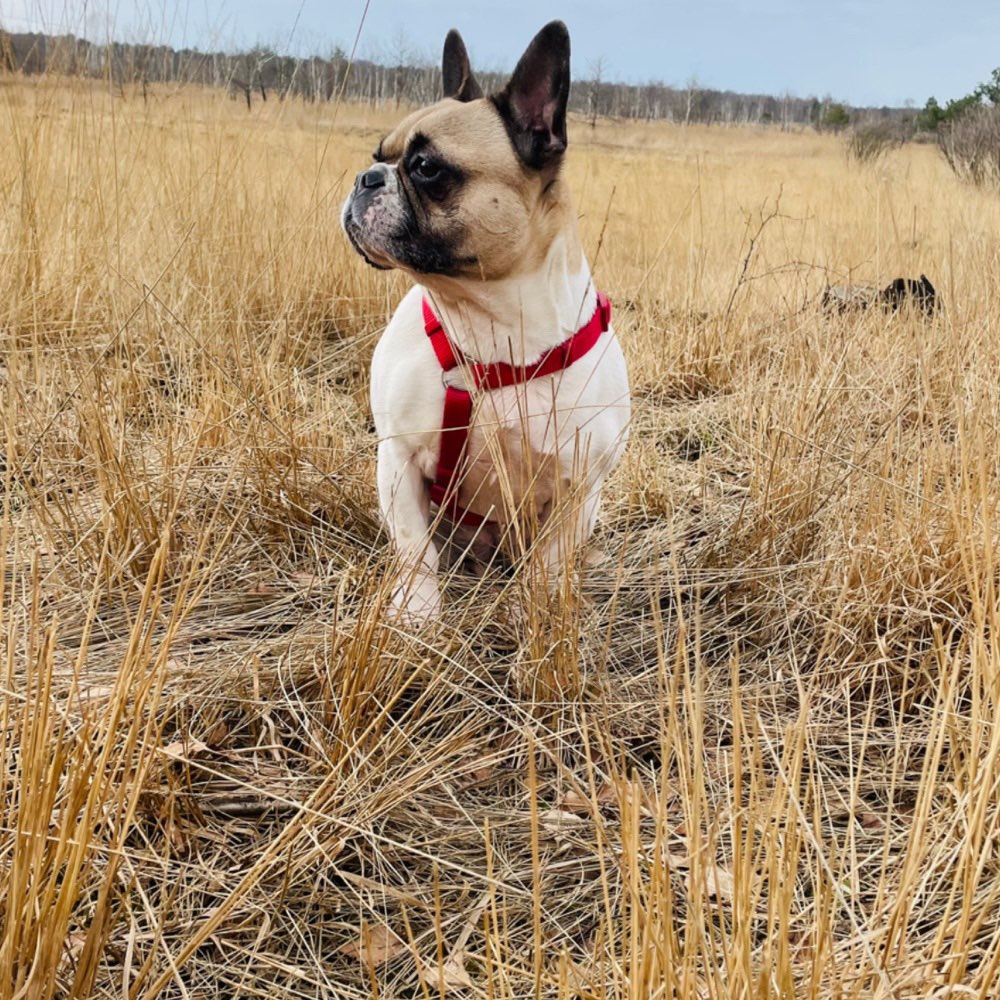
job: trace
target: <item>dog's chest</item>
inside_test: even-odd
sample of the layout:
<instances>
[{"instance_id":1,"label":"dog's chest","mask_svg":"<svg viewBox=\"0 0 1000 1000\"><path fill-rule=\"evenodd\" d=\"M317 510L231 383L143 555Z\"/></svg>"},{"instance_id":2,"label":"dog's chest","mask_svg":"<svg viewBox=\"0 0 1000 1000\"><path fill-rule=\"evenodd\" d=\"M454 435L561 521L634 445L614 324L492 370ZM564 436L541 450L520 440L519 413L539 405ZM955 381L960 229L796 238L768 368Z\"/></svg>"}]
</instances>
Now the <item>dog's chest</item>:
<instances>
[{"instance_id":1,"label":"dog's chest","mask_svg":"<svg viewBox=\"0 0 1000 1000\"><path fill-rule=\"evenodd\" d=\"M543 517L557 494L561 482L572 477L572 455L566 460L566 436L574 437L573 414L560 412L557 390L551 378L474 395L472 415L460 475L459 500L464 508L503 522L515 515L524 518ZM421 457L422 472L432 481L436 476L439 439Z\"/></svg>"}]
</instances>

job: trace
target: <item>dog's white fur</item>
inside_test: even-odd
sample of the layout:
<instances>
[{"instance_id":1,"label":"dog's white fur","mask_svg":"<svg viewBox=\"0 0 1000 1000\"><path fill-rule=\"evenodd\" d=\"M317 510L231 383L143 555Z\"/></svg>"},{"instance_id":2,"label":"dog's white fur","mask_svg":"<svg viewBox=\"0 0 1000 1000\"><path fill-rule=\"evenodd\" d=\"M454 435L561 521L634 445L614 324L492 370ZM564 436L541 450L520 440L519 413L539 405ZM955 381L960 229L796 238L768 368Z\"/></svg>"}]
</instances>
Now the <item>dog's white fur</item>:
<instances>
[{"instance_id":1,"label":"dog's white fur","mask_svg":"<svg viewBox=\"0 0 1000 1000\"><path fill-rule=\"evenodd\" d=\"M541 534L539 558L551 581L557 580L560 568L592 534L604 480L622 456L630 414L627 372L620 344L610 328L584 357L557 374L499 390L476 393L461 499L474 511L493 516L502 527L514 519L544 525L554 511L558 522ZM421 303L428 290L418 284L402 300L375 350L371 375L371 402L378 438L378 495L383 516L403 566L393 594L393 608L407 618L421 620L438 615L441 601L437 578L440 562L428 489L437 467L445 391L443 373L425 331ZM597 302L589 267L573 241L557 238L539 268L514 279L485 282L439 283L430 299L450 338L470 360L528 365L573 334L593 315ZM498 528L492 524L481 530L495 544ZM461 368L450 376L461 385ZM571 511L557 506L565 498Z\"/></svg>"}]
</instances>

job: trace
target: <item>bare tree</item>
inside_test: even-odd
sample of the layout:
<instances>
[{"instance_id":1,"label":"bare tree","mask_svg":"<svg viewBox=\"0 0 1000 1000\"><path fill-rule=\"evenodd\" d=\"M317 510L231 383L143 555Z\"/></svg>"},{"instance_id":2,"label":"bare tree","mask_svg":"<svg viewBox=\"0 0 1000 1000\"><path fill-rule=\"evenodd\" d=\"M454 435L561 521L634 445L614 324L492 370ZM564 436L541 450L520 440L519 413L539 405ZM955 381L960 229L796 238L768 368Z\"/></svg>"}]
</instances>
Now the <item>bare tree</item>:
<instances>
[{"instance_id":1,"label":"bare tree","mask_svg":"<svg viewBox=\"0 0 1000 1000\"><path fill-rule=\"evenodd\" d=\"M597 118L600 113L602 96L601 91L604 72L604 59L602 55L590 63L588 91L588 111L590 118L590 125L592 129L596 128Z\"/></svg>"},{"instance_id":2,"label":"bare tree","mask_svg":"<svg viewBox=\"0 0 1000 1000\"><path fill-rule=\"evenodd\" d=\"M694 96L698 89L698 83L696 77L692 75L687 82L686 101L686 107L684 121L685 125L690 124L692 115Z\"/></svg>"}]
</instances>

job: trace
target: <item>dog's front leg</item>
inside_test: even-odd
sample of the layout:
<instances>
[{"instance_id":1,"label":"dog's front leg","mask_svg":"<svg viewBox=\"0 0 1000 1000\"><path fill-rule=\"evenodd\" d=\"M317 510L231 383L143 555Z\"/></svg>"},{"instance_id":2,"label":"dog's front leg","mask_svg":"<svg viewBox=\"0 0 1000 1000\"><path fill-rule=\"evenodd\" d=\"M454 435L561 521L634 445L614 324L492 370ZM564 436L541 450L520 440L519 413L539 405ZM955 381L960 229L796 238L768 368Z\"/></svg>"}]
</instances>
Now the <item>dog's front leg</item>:
<instances>
[{"instance_id":1,"label":"dog's front leg","mask_svg":"<svg viewBox=\"0 0 1000 1000\"><path fill-rule=\"evenodd\" d=\"M389 532L395 544L400 563L392 595L391 606L396 616L419 623L435 617L440 612L441 598L437 580L439 557L430 528L430 500L426 482L412 452L397 440L384 440L378 446L377 481L381 511Z\"/></svg>"}]
</instances>

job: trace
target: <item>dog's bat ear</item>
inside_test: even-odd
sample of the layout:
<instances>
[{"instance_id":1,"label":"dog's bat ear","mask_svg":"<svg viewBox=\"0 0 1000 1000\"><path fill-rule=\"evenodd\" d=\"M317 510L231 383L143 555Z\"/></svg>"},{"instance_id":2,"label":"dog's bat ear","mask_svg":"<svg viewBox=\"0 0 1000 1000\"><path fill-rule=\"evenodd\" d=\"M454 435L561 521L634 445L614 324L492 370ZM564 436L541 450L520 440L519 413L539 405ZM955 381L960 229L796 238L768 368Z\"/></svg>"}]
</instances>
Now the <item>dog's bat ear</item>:
<instances>
[{"instance_id":1,"label":"dog's bat ear","mask_svg":"<svg viewBox=\"0 0 1000 1000\"><path fill-rule=\"evenodd\" d=\"M520 59L506 87L492 99L504 120L518 155L526 165L538 169L558 163L567 145L566 114L570 85L570 41L567 26L562 21L552 21L539 31Z\"/></svg>"},{"instance_id":2,"label":"dog's bat ear","mask_svg":"<svg viewBox=\"0 0 1000 1000\"><path fill-rule=\"evenodd\" d=\"M451 28L445 39L442 58L443 97L465 102L481 98L483 93L472 72L466 47L458 31Z\"/></svg>"}]
</instances>

